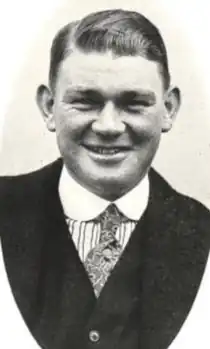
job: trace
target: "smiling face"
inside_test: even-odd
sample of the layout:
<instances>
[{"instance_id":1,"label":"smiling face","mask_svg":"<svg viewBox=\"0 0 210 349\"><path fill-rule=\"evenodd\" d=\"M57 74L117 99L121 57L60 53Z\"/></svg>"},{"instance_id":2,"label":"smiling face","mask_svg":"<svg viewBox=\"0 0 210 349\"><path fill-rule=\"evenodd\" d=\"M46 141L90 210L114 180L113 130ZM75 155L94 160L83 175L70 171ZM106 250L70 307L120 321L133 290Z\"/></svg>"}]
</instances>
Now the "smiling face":
<instances>
[{"instance_id":1,"label":"smiling face","mask_svg":"<svg viewBox=\"0 0 210 349\"><path fill-rule=\"evenodd\" d=\"M56 131L57 141L62 156L70 174L82 185L96 194L109 200L114 200L129 191L141 180L148 170L158 147L162 131L170 130L177 106L174 106L175 96L174 91L164 91L162 78L159 71L157 63L148 60L139 56L132 57L128 56L115 57L110 53L91 53L87 54L75 51L61 63L54 93L52 97L50 91L45 87L39 90L38 101L44 114L47 126L50 131Z\"/></svg>"}]
</instances>

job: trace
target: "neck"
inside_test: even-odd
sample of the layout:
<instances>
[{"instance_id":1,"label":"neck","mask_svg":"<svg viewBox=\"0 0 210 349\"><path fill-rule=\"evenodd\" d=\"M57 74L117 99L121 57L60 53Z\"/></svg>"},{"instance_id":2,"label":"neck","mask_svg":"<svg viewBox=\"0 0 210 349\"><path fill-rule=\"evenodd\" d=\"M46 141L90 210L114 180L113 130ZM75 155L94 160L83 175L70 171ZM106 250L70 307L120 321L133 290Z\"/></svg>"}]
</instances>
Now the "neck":
<instances>
[{"instance_id":1,"label":"neck","mask_svg":"<svg viewBox=\"0 0 210 349\"><path fill-rule=\"evenodd\" d=\"M95 180L90 180L86 182L82 181L74 172L70 171L69 170L67 166L66 167L66 168L70 176L81 186L90 192L103 199L112 202L120 198L136 187L142 180L145 176L148 171L145 171L140 177L136 177L132 182L130 181L124 181L124 183L120 182L120 179L117 178L111 182L105 180L103 183L99 183L99 181Z\"/></svg>"},{"instance_id":2,"label":"neck","mask_svg":"<svg viewBox=\"0 0 210 349\"><path fill-rule=\"evenodd\" d=\"M78 183L81 185L86 189L96 195L108 201L112 202L120 198L125 195L129 192L135 187L137 186L142 179L142 178L137 181L132 183L133 184L129 183L129 185L121 185L118 183L109 184L105 184L102 188L102 186L95 185L97 186L89 186L83 183Z\"/></svg>"}]
</instances>

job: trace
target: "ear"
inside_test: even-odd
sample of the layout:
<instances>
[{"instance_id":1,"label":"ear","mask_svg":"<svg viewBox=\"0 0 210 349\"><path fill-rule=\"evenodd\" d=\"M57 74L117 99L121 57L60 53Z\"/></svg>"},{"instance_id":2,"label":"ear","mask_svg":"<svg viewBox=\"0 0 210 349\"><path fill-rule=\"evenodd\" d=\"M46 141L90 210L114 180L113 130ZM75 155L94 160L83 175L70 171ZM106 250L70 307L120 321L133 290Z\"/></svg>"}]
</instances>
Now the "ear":
<instances>
[{"instance_id":1,"label":"ear","mask_svg":"<svg viewBox=\"0 0 210 349\"><path fill-rule=\"evenodd\" d=\"M181 104L181 96L180 91L178 87L173 87L169 88L165 95L165 102L164 100L165 106L165 114L163 118L162 127L162 132L168 132L172 127Z\"/></svg>"},{"instance_id":2,"label":"ear","mask_svg":"<svg viewBox=\"0 0 210 349\"><path fill-rule=\"evenodd\" d=\"M48 87L44 85L40 85L37 90L36 97L36 101L39 108L42 114L47 127L49 131L54 132L55 130L55 122L53 112L53 105L54 101L52 93Z\"/></svg>"}]
</instances>

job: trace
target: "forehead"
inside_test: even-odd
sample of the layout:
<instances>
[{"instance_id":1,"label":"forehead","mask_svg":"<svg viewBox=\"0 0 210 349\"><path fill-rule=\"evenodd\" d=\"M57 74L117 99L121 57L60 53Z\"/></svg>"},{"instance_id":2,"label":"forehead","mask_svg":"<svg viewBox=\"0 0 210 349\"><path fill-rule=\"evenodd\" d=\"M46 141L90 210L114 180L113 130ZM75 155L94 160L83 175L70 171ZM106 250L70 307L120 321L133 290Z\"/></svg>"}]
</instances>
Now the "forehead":
<instances>
[{"instance_id":1,"label":"forehead","mask_svg":"<svg viewBox=\"0 0 210 349\"><path fill-rule=\"evenodd\" d=\"M113 55L111 52L103 53L84 53L77 51L75 51L65 59L61 64L57 79L57 85L63 89L72 87L75 89L85 88L90 89L98 89L111 92L112 90L118 92L131 89L138 89L140 88L153 91L157 93L161 92L163 88L163 82L156 62L150 61L140 56L122 56L118 57Z\"/></svg>"}]
</instances>

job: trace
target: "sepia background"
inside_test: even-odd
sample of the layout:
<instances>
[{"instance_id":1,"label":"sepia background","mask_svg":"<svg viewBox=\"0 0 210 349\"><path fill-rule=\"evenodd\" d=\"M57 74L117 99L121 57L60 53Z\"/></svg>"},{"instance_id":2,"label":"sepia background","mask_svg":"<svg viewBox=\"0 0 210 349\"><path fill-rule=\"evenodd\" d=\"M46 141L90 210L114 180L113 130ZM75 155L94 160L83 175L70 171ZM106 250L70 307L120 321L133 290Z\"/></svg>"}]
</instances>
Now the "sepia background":
<instances>
[{"instance_id":1,"label":"sepia background","mask_svg":"<svg viewBox=\"0 0 210 349\"><path fill-rule=\"evenodd\" d=\"M22 51L22 56L19 55L20 69L14 75L11 92L4 117L0 157L0 175L15 174L33 171L58 157L55 136L47 131L35 102L36 87L41 83L47 83L47 79L49 60L49 52L52 40L58 29L68 22L77 19L90 12L110 8L122 8L140 11L156 24L164 37L169 57L169 64L173 83L179 86L182 92L182 105L173 130L163 136L160 148L153 166L176 188L180 191L198 199L210 208L210 187L209 183L210 175L210 131L208 91L205 79L205 59L200 42L198 22L192 28L186 25L186 15L191 16L190 7L188 12L184 11L180 1L173 5L163 1L137 1L133 0L127 1L92 1L86 2L71 0L73 1L61 1L57 5L54 12L46 16L41 26L32 32L29 20L32 20L33 10L28 17L26 32L31 30L31 37ZM15 32L9 45L16 45L20 39ZM47 10L43 4L40 8L40 13ZM17 59L15 50L12 58L13 62Z\"/></svg>"}]
</instances>

